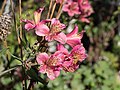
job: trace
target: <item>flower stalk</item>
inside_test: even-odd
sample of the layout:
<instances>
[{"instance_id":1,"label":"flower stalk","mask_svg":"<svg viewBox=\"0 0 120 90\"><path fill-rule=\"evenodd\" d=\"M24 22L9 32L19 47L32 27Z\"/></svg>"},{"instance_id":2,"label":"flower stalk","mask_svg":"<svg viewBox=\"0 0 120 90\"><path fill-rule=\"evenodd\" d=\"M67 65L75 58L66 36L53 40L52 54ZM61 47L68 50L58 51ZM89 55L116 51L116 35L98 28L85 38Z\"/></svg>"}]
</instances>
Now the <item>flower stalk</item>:
<instances>
[{"instance_id":1,"label":"flower stalk","mask_svg":"<svg viewBox=\"0 0 120 90\"><path fill-rule=\"evenodd\" d=\"M50 19L52 19L56 6L56 1L53 6L51 14Z\"/></svg>"},{"instance_id":2,"label":"flower stalk","mask_svg":"<svg viewBox=\"0 0 120 90\"><path fill-rule=\"evenodd\" d=\"M21 6L21 0L19 0L19 17L20 29L20 37L22 40L22 30L21 19L21 15L22 11Z\"/></svg>"},{"instance_id":3,"label":"flower stalk","mask_svg":"<svg viewBox=\"0 0 120 90\"><path fill-rule=\"evenodd\" d=\"M60 6L58 10L58 14L57 12L56 18L59 19L62 12L62 8L64 3L64 0L62 0L62 4L61 2Z\"/></svg>"},{"instance_id":4,"label":"flower stalk","mask_svg":"<svg viewBox=\"0 0 120 90\"><path fill-rule=\"evenodd\" d=\"M4 8L6 4L6 0L4 0L4 1L1 8L0 12L0 16L1 16L4 10Z\"/></svg>"},{"instance_id":5,"label":"flower stalk","mask_svg":"<svg viewBox=\"0 0 120 90\"><path fill-rule=\"evenodd\" d=\"M52 8L53 0L51 0L50 3L48 12L46 20L47 19L48 19Z\"/></svg>"}]
</instances>

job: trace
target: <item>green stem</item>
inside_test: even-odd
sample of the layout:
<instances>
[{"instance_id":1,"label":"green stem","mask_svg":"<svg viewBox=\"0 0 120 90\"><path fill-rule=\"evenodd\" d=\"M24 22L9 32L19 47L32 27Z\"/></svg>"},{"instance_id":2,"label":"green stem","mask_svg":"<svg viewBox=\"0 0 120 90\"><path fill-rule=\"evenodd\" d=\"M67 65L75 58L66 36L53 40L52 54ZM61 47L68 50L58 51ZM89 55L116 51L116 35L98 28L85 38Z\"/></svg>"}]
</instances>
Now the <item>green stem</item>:
<instances>
[{"instance_id":1,"label":"green stem","mask_svg":"<svg viewBox=\"0 0 120 90\"><path fill-rule=\"evenodd\" d=\"M15 67L14 67L4 71L0 73L0 77L1 77L5 74L11 71L16 69L18 67L22 65L20 65Z\"/></svg>"}]
</instances>

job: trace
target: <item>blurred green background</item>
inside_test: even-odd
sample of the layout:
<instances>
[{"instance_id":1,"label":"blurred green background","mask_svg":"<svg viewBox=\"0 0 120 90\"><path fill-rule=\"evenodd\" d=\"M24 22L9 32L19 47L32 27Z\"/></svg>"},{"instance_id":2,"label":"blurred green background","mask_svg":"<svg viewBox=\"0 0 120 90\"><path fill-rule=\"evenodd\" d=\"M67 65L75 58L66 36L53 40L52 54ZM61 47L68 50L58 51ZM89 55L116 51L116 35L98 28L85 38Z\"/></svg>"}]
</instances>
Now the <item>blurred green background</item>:
<instances>
[{"instance_id":1,"label":"blurred green background","mask_svg":"<svg viewBox=\"0 0 120 90\"><path fill-rule=\"evenodd\" d=\"M90 2L93 8L94 12L89 18L90 18L91 22L88 24L78 21L74 22L79 25L79 30L80 32L83 28L86 32L84 35L82 40L83 44L86 49L88 54L88 58L81 63L80 67L77 71L73 73L69 73L61 72L60 76L54 80L49 82L47 86L45 86L40 83L35 83L34 88L34 90L120 90L120 38L120 18L120 7L119 5L120 1L114 0L90 0ZM22 81L18 73L20 73L18 68L18 70L8 73L3 76L0 77L0 89L3 90L22 90L22 85L21 81ZM44 6L48 8L49 0L22 0L22 18L32 19L33 17L33 12L40 7ZM5 49L3 44L4 43L0 42L0 72L4 70L6 70L10 67L20 64L16 59L10 56L9 59L9 63L7 60L5 54L6 49ZM11 33L8 37L7 39L9 48L11 53L16 56L19 56L19 52L18 48L14 29L12 29ZM28 47L33 45L36 40L36 36L30 32L27 33L24 29L24 33L26 33L27 43L25 43L26 52L24 57L28 57L28 54L30 51ZM68 17L64 12L61 16L61 22L65 23L69 26L69 21L73 19ZM18 10L17 3L18 5L17 0L13 0L16 2L16 16L19 17L17 13L17 8ZM44 15L47 11L47 9L46 9L41 18L45 18ZM17 24L19 25L19 21Z\"/></svg>"}]
</instances>

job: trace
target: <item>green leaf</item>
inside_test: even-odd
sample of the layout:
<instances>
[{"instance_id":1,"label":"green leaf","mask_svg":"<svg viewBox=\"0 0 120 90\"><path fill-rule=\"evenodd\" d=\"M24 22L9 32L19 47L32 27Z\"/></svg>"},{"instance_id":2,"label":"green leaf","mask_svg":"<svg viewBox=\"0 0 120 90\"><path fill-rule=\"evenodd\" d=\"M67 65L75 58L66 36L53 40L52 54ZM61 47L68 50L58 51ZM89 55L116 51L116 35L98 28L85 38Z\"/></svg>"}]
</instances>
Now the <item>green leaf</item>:
<instances>
[{"instance_id":1,"label":"green leaf","mask_svg":"<svg viewBox=\"0 0 120 90\"><path fill-rule=\"evenodd\" d=\"M40 82L44 85L47 85L49 83L47 82L40 77L38 75L33 68L29 68L31 69L27 70L27 75L31 77L31 79L36 80L34 81Z\"/></svg>"},{"instance_id":2,"label":"green leaf","mask_svg":"<svg viewBox=\"0 0 120 90\"><path fill-rule=\"evenodd\" d=\"M17 68L18 67L15 67L11 68L0 73L0 77L1 77L5 74Z\"/></svg>"},{"instance_id":3,"label":"green leaf","mask_svg":"<svg viewBox=\"0 0 120 90\"><path fill-rule=\"evenodd\" d=\"M0 58L2 55L6 55L5 54L8 49L9 48L2 48L4 49L0 50Z\"/></svg>"},{"instance_id":4,"label":"green leaf","mask_svg":"<svg viewBox=\"0 0 120 90\"><path fill-rule=\"evenodd\" d=\"M14 55L9 52L12 57L18 60L22 63L23 61L21 59Z\"/></svg>"}]
</instances>

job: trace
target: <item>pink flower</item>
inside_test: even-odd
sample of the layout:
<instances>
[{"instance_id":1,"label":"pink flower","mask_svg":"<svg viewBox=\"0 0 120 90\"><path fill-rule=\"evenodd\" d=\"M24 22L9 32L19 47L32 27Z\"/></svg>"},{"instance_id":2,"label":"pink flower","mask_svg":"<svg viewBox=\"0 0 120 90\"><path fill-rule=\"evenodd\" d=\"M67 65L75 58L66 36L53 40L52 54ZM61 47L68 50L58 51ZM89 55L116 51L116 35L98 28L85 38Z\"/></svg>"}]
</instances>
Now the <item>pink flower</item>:
<instances>
[{"instance_id":1,"label":"pink flower","mask_svg":"<svg viewBox=\"0 0 120 90\"><path fill-rule=\"evenodd\" d=\"M82 62L87 56L85 49L81 43L80 45L76 45L71 51L70 55L73 59L73 64L77 64L78 61Z\"/></svg>"},{"instance_id":2,"label":"pink flower","mask_svg":"<svg viewBox=\"0 0 120 90\"><path fill-rule=\"evenodd\" d=\"M43 8L40 8L40 9L34 12L34 17L35 21L27 20L21 20L26 23L25 25L25 29L29 31L31 29L35 28L35 26L39 23L41 14L43 10Z\"/></svg>"},{"instance_id":3,"label":"pink flower","mask_svg":"<svg viewBox=\"0 0 120 90\"><path fill-rule=\"evenodd\" d=\"M47 33L48 35L49 29L47 25L44 25L48 22L50 22L50 20L44 20L40 21L40 17L43 10L43 8L38 9L40 10L34 12L34 18L35 20L34 21L28 20L21 20L27 24L25 24L25 28L28 32L30 29L35 29L35 33L39 36L45 36Z\"/></svg>"},{"instance_id":4,"label":"pink flower","mask_svg":"<svg viewBox=\"0 0 120 90\"><path fill-rule=\"evenodd\" d=\"M93 10L89 2L89 0L78 0L79 7L81 12L80 19L81 21L89 23L89 21L86 17L90 16L93 12Z\"/></svg>"},{"instance_id":5,"label":"pink flower","mask_svg":"<svg viewBox=\"0 0 120 90\"><path fill-rule=\"evenodd\" d=\"M36 25L35 30L37 35L40 36L45 36L49 34L49 27L44 23L50 22L50 20L43 20L37 24Z\"/></svg>"},{"instance_id":6,"label":"pink flower","mask_svg":"<svg viewBox=\"0 0 120 90\"><path fill-rule=\"evenodd\" d=\"M39 23L41 14L43 10L43 8L38 9L40 10L34 12L34 17L35 21L29 20L21 20L26 23L25 25L25 29L29 31L31 29L35 28L35 26Z\"/></svg>"},{"instance_id":7,"label":"pink flower","mask_svg":"<svg viewBox=\"0 0 120 90\"><path fill-rule=\"evenodd\" d=\"M73 2L72 0L68 0L66 4L64 4L63 9L63 11L68 13L68 15L72 17L73 16L76 14L80 14L79 7L77 2Z\"/></svg>"},{"instance_id":8,"label":"pink flower","mask_svg":"<svg viewBox=\"0 0 120 90\"><path fill-rule=\"evenodd\" d=\"M70 45L72 47L76 46L77 45L81 44L81 40L83 36L84 31L82 31L82 32L78 34L78 26L75 26L74 30L73 28L73 31L66 35L67 40L66 43Z\"/></svg>"},{"instance_id":9,"label":"pink flower","mask_svg":"<svg viewBox=\"0 0 120 90\"><path fill-rule=\"evenodd\" d=\"M28 20L21 20L27 24L25 24L25 28L28 32L31 28L32 30L35 26L35 25L34 21Z\"/></svg>"},{"instance_id":10,"label":"pink flower","mask_svg":"<svg viewBox=\"0 0 120 90\"><path fill-rule=\"evenodd\" d=\"M68 72L72 72L76 71L79 67L79 64L75 64L71 63L73 62L73 59L71 58L67 58L66 61L64 61L63 65L62 63L63 69L64 71Z\"/></svg>"},{"instance_id":11,"label":"pink flower","mask_svg":"<svg viewBox=\"0 0 120 90\"><path fill-rule=\"evenodd\" d=\"M79 20L83 22L90 23L90 20L88 18L80 16L79 19Z\"/></svg>"},{"instance_id":12,"label":"pink flower","mask_svg":"<svg viewBox=\"0 0 120 90\"><path fill-rule=\"evenodd\" d=\"M39 71L44 74L46 73L48 77L52 80L53 80L57 77L59 76L61 68L61 65L64 58L62 53L58 51L56 52L50 56L49 57L47 53L42 53L38 54L36 59L38 63L39 65L40 63L40 70Z\"/></svg>"},{"instance_id":13,"label":"pink flower","mask_svg":"<svg viewBox=\"0 0 120 90\"><path fill-rule=\"evenodd\" d=\"M57 44L56 50L62 52L64 55L68 55L69 54L67 49L65 48L64 47L62 44Z\"/></svg>"},{"instance_id":14,"label":"pink flower","mask_svg":"<svg viewBox=\"0 0 120 90\"><path fill-rule=\"evenodd\" d=\"M82 31L82 32L78 34L78 26L74 26L76 27L73 29L73 31L66 35L62 32L58 34L54 35L53 36L52 38L57 41L61 43L62 44L67 44L71 46L72 47L76 46L77 45L81 44L81 40L83 36L84 31Z\"/></svg>"},{"instance_id":15,"label":"pink flower","mask_svg":"<svg viewBox=\"0 0 120 90\"><path fill-rule=\"evenodd\" d=\"M34 14L35 24L39 23L42 11L45 9L43 8L39 8L38 10L34 12Z\"/></svg>"},{"instance_id":16,"label":"pink flower","mask_svg":"<svg viewBox=\"0 0 120 90\"><path fill-rule=\"evenodd\" d=\"M64 33L60 32L66 27L64 24L60 23L60 21L58 19L54 18L51 20L51 25L50 30L47 36L46 35L46 40L50 41L54 40L58 41L63 44L64 44L66 40L63 38L66 37Z\"/></svg>"},{"instance_id":17,"label":"pink flower","mask_svg":"<svg viewBox=\"0 0 120 90\"><path fill-rule=\"evenodd\" d=\"M68 72L74 72L79 66L78 62L82 62L87 56L86 51L85 53L85 49L82 44L78 45L77 45L74 47L73 48L70 53L70 55L67 50L67 49L62 46L64 45L59 45L57 46L57 50L62 51L60 52L64 52L64 60L62 64L63 70L64 70Z\"/></svg>"},{"instance_id":18,"label":"pink flower","mask_svg":"<svg viewBox=\"0 0 120 90\"><path fill-rule=\"evenodd\" d=\"M34 15L35 21L27 20L21 20L26 23L25 26L25 30L26 28L28 32L30 29L35 29L35 33L39 36L45 36L45 39L49 41L55 40L63 44L67 41L64 39L66 36L65 34L61 32L66 26L64 24L60 23L60 21L58 19L54 18L50 20L50 19L40 21L41 12L43 11L43 8L38 9L40 10L34 12ZM47 23L49 23L47 22L51 22L50 28L45 24Z\"/></svg>"}]
</instances>

